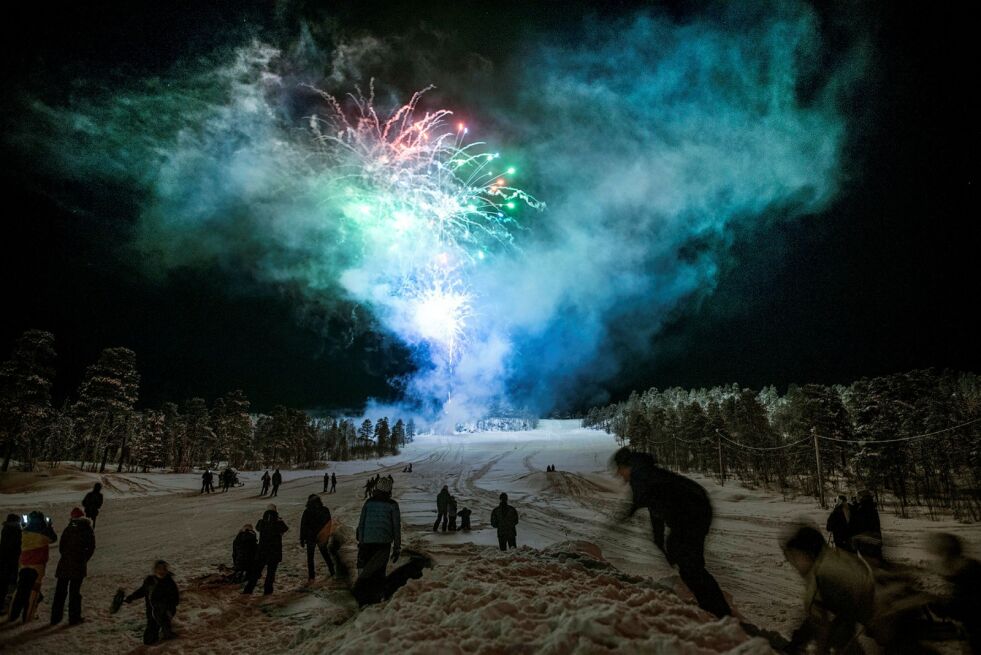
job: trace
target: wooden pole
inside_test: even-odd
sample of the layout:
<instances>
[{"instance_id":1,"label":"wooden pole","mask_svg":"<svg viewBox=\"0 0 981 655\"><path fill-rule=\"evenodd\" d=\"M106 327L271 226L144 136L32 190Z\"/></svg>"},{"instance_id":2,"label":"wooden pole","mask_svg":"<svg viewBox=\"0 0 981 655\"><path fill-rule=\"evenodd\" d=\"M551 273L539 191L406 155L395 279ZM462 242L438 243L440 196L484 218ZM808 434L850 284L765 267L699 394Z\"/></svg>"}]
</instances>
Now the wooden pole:
<instances>
[{"instance_id":1,"label":"wooden pole","mask_svg":"<svg viewBox=\"0 0 981 655\"><path fill-rule=\"evenodd\" d=\"M821 466L820 454L818 437L816 431L812 430L817 470L818 493L821 508L827 509L824 495L823 478Z\"/></svg>"},{"instance_id":2,"label":"wooden pole","mask_svg":"<svg viewBox=\"0 0 981 655\"><path fill-rule=\"evenodd\" d=\"M723 461L723 454L721 438L721 432L716 428L717 437L718 459L719 466L720 484L724 487L725 479L725 471Z\"/></svg>"}]
</instances>

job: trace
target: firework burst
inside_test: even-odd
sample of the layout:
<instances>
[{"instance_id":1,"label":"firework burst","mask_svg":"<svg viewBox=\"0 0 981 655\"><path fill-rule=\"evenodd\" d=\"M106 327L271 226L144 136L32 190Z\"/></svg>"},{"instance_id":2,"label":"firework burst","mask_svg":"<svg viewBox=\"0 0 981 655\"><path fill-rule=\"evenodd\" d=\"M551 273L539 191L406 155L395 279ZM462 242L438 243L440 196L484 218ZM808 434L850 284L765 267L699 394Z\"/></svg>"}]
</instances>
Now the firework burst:
<instances>
[{"instance_id":1,"label":"firework burst","mask_svg":"<svg viewBox=\"0 0 981 655\"><path fill-rule=\"evenodd\" d=\"M500 165L500 154L483 151L484 143L466 141L468 130L463 123L451 124L452 111L444 110L420 112L417 105L428 88L414 94L408 102L383 119L374 107L374 92L352 94L348 111L336 97L317 91L326 103L327 115L311 118L310 124L321 154L318 162L333 203L339 203L344 218L361 240L363 259L374 261L375 283L391 291L380 298L395 315L390 322L410 342L422 341L438 347L450 367L459 357L473 318L477 315L468 283L470 271L496 248L512 248L519 205L539 210L545 205L510 183L516 169Z\"/></svg>"}]
</instances>

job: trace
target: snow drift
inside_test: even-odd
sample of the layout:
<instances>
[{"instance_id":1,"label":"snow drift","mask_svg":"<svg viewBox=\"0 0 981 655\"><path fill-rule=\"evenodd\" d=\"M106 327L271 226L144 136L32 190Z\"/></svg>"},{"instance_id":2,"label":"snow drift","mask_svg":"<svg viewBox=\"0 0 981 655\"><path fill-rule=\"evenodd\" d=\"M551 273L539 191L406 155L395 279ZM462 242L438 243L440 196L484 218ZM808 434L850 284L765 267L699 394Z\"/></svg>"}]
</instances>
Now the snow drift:
<instances>
[{"instance_id":1,"label":"snow drift","mask_svg":"<svg viewBox=\"0 0 981 655\"><path fill-rule=\"evenodd\" d=\"M358 653L371 652L420 653L475 653L483 655L514 653L603 653L607 652L770 653L765 640L749 638L733 618L718 620L696 606L682 601L673 591L648 579L623 574L605 560L597 546L584 542L564 542L542 551L523 547L505 554L491 547L461 546L459 558L409 583L386 604L368 608L338 628L326 628L292 645L300 653Z\"/></svg>"}]
</instances>

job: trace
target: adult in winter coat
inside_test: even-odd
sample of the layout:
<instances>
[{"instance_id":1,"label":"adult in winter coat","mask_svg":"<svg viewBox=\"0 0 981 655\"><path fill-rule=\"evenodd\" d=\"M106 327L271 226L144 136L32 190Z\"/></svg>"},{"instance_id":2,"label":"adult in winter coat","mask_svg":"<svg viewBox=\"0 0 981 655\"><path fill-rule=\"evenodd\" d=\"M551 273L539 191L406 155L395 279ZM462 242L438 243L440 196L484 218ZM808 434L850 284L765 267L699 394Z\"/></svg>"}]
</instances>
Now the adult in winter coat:
<instances>
[{"instance_id":1,"label":"adult in winter coat","mask_svg":"<svg viewBox=\"0 0 981 655\"><path fill-rule=\"evenodd\" d=\"M457 500L451 495L447 505L448 525L448 529L451 531L457 531Z\"/></svg>"},{"instance_id":2,"label":"adult in winter coat","mask_svg":"<svg viewBox=\"0 0 981 655\"><path fill-rule=\"evenodd\" d=\"M858 502L851 508L850 531L852 547L872 564L877 565L881 564L883 560L883 551L880 519L872 493L866 489L859 494Z\"/></svg>"},{"instance_id":3,"label":"adult in winter coat","mask_svg":"<svg viewBox=\"0 0 981 655\"><path fill-rule=\"evenodd\" d=\"M509 548L516 548L516 526L519 521L517 510L512 506L508 505L508 497L506 493L500 493L500 505L492 511L491 518L491 526L497 529L497 533L500 550L505 551Z\"/></svg>"},{"instance_id":4,"label":"adult in winter coat","mask_svg":"<svg viewBox=\"0 0 981 655\"><path fill-rule=\"evenodd\" d=\"M21 535L21 551L19 561L20 567L16 592L12 603L8 620L13 621L20 616L24 622L34 617L40 597L41 586L49 556L49 546L59 539L48 519L39 511L34 511L29 514Z\"/></svg>"},{"instance_id":5,"label":"adult in winter coat","mask_svg":"<svg viewBox=\"0 0 981 655\"><path fill-rule=\"evenodd\" d=\"M335 570L331 551L329 547L333 526L329 509L324 506L320 497L312 493L308 498L305 509L301 517L300 536L301 547L305 547L307 555L308 579L312 581L315 577L315 550L319 550L326 563L330 575L334 576Z\"/></svg>"},{"instance_id":6,"label":"adult in winter coat","mask_svg":"<svg viewBox=\"0 0 981 655\"><path fill-rule=\"evenodd\" d=\"M331 487L330 491L331 493L335 493L336 492L336 488L337 482L336 473L332 473L331 476Z\"/></svg>"},{"instance_id":7,"label":"adult in winter coat","mask_svg":"<svg viewBox=\"0 0 981 655\"><path fill-rule=\"evenodd\" d=\"M471 528L470 518L472 511L468 508L465 507L459 511L460 523L460 531L469 531Z\"/></svg>"},{"instance_id":8,"label":"adult in winter coat","mask_svg":"<svg viewBox=\"0 0 981 655\"><path fill-rule=\"evenodd\" d=\"M966 556L963 552L963 545L959 538L950 534L943 533L932 536L929 545L930 550L938 559L938 570L950 585L949 595L938 602L932 608L937 614L959 621L963 626L971 652L981 654L981 562Z\"/></svg>"},{"instance_id":9,"label":"adult in winter coat","mask_svg":"<svg viewBox=\"0 0 981 655\"><path fill-rule=\"evenodd\" d=\"M94 532L90 520L85 517L83 511L76 507L71 512L70 521L62 533L59 543L60 559L55 573L57 581L51 612L51 624L56 625L62 620L66 598L68 602L69 625L76 625L82 621L80 587L87 574L87 563L94 553L96 545Z\"/></svg>"},{"instance_id":10,"label":"adult in winter coat","mask_svg":"<svg viewBox=\"0 0 981 655\"><path fill-rule=\"evenodd\" d=\"M210 470L206 470L202 475L202 485L201 494L208 493L210 494L214 489L213 486L213 474Z\"/></svg>"},{"instance_id":11,"label":"adult in winter coat","mask_svg":"<svg viewBox=\"0 0 981 655\"><path fill-rule=\"evenodd\" d=\"M266 571L263 592L265 596L272 593L277 568L282 559L282 536L289 528L279 516L275 505L269 505L263 516L255 526L259 536L257 559L243 593L252 594L264 567Z\"/></svg>"},{"instance_id":12,"label":"adult in winter coat","mask_svg":"<svg viewBox=\"0 0 981 655\"><path fill-rule=\"evenodd\" d=\"M844 495L838 496L838 501L830 515L827 521L826 528L833 538L836 547L849 552L854 552L851 542L850 520L851 512L847 499Z\"/></svg>"},{"instance_id":13,"label":"adult in winter coat","mask_svg":"<svg viewBox=\"0 0 981 655\"><path fill-rule=\"evenodd\" d=\"M805 620L793 634L788 651L793 652L803 651L811 641L817 641L817 653L846 652L854 641L858 624L869 625L874 613L875 584L872 572L866 563L851 553L827 547L823 537L815 527L802 526L782 544L785 556L790 564L801 574L805 582L804 607Z\"/></svg>"},{"instance_id":14,"label":"adult in winter coat","mask_svg":"<svg viewBox=\"0 0 981 655\"><path fill-rule=\"evenodd\" d=\"M323 479L323 493L329 493L330 477L330 472L325 472Z\"/></svg>"},{"instance_id":15,"label":"adult in winter coat","mask_svg":"<svg viewBox=\"0 0 981 655\"><path fill-rule=\"evenodd\" d=\"M714 577L705 570L704 545L713 517L712 508L705 490L693 480L658 467L652 455L632 451L626 447L616 451L613 460L617 474L631 486L632 504L629 510L628 518L641 508L648 508L652 525L654 542L664 554L669 564L678 564L680 577L695 597L700 607L719 617L730 615L731 611ZM665 540L665 528L670 531Z\"/></svg>"},{"instance_id":16,"label":"adult in winter coat","mask_svg":"<svg viewBox=\"0 0 981 655\"><path fill-rule=\"evenodd\" d=\"M85 516L91 520L93 529L95 528L98 514L100 513L103 502L103 494L101 493L102 487L101 483L95 483L92 490L83 498L82 503L85 512Z\"/></svg>"},{"instance_id":17,"label":"adult in winter coat","mask_svg":"<svg viewBox=\"0 0 981 655\"><path fill-rule=\"evenodd\" d=\"M282 475L277 467L274 472L271 479L272 485L272 490L271 497L274 497L278 495L278 490L282 482Z\"/></svg>"},{"instance_id":18,"label":"adult in winter coat","mask_svg":"<svg viewBox=\"0 0 981 655\"><path fill-rule=\"evenodd\" d=\"M269 490L271 479L269 472L266 470L263 475L261 479L262 488L261 489L260 496L263 496L270 492Z\"/></svg>"},{"instance_id":19,"label":"adult in winter coat","mask_svg":"<svg viewBox=\"0 0 981 655\"><path fill-rule=\"evenodd\" d=\"M154 565L153 574L145 578L141 587L125 598L125 602L129 603L140 598L145 598L146 614L146 626L143 639L145 645L155 644L159 640L161 631L164 639L170 639L175 636L172 629L172 620L176 613L180 598L179 590L166 562L159 559Z\"/></svg>"},{"instance_id":20,"label":"adult in winter coat","mask_svg":"<svg viewBox=\"0 0 981 655\"><path fill-rule=\"evenodd\" d=\"M250 575L257 558L258 546L257 536L251 524L246 524L235 537L232 548L232 557L234 573L232 578L237 582L245 580Z\"/></svg>"},{"instance_id":21,"label":"adult in winter coat","mask_svg":"<svg viewBox=\"0 0 981 655\"><path fill-rule=\"evenodd\" d=\"M447 530L448 520L448 512L449 502L451 495L448 490L448 487L444 485L442 489L437 496L436 501L438 515L433 527L434 532L438 531L441 525L444 532Z\"/></svg>"},{"instance_id":22,"label":"adult in winter coat","mask_svg":"<svg viewBox=\"0 0 981 655\"><path fill-rule=\"evenodd\" d=\"M378 481L372 496L363 505L356 532L358 543L358 566L360 573L352 591L360 606L381 601L384 594L387 564L390 558L392 562L397 561L401 550L401 522L399 504L391 498L392 483L386 477Z\"/></svg>"},{"instance_id":23,"label":"adult in winter coat","mask_svg":"<svg viewBox=\"0 0 981 655\"><path fill-rule=\"evenodd\" d=\"M11 587L16 587L17 583L21 545L21 518L15 514L8 514L0 532L0 614L5 608L7 593Z\"/></svg>"}]
</instances>

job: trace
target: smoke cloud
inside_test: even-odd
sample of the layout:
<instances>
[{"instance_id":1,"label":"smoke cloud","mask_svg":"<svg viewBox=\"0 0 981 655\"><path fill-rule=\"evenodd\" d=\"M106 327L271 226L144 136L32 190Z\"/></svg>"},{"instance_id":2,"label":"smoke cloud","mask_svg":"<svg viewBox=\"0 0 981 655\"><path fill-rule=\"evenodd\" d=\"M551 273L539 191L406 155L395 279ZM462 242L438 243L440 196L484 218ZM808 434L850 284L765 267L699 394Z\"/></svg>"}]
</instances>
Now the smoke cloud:
<instances>
[{"instance_id":1,"label":"smoke cloud","mask_svg":"<svg viewBox=\"0 0 981 655\"><path fill-rule=\"evenodd\" d=\"M133 80L124 88L79 87L68 105L33 104L31 128L13 137L36 153L52 175L130 190L137 214L127 252L157 276L175 268L219 265L292 290L307 303L339 311L350 302L372 308L371 290L351 281L373 267L325 188L307 118L318 111L318 98L305 84L342 92L406 65L410 70L381 87L382 102L393 105L427 82L439 86L434 99L460 110L479 127L479 139L499 144L503 155L520 162L520 185L549 205L515 233L515 249L498 253L472 270L468 284L476 301L467 346L452 372L433 364L424 345L416 344L418 372L401 382L408 405L449 422L471 419L493 407L518 406L544 411L575 402L603 402L605 386L626 361L649 358L659 329L677 308L710 295L733 229L740 223L788 220L823 210L834 198L842 181L843 148L849 127L839 101L862 73L861 47L828 68L815 15L804 5L783 3L766 9L733 7L684 23L647 13L607 22L585 21L574 33L544 34L516 49L513 60L494 65L475 54L451 66L441 64L440 53L401 39L338 36L328 52L316 46L306 30L290 47L275 47L258 40L215 53L209 60L183 63L167 79ZM381 314L370 328L400 334Z\"/></svg>"}]
</instances>

